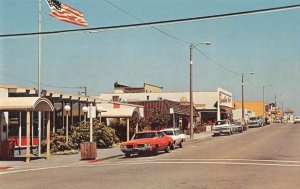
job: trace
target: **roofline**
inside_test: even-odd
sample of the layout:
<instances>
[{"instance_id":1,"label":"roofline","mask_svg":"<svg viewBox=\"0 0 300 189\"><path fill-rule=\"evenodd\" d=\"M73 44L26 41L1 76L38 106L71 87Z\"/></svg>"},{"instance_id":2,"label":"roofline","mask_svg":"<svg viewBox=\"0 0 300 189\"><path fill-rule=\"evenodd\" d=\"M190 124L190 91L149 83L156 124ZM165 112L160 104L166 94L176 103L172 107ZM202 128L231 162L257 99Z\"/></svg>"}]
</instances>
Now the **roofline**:
<instances>
[{"instance_id":1,"label":"roofline","mask_svg":"<svg viewBox=\"0 0 300 189\"><path fill-rule=\"evenodd\" d=\"M144 83L144 88L145 86L145 85L149 85L155 87L162 89L163 89L163 87L151 84L147 83Z\"/></svg>"}]
</instances>

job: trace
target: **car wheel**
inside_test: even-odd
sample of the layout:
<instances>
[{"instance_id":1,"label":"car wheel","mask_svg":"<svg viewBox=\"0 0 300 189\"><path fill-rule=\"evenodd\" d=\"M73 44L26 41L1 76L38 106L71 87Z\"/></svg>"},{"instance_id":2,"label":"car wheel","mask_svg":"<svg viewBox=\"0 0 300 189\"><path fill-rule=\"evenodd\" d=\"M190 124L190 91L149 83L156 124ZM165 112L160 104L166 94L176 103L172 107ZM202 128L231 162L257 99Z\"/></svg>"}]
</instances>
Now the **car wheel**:
<instances>
[{"instance_id":1,"label":"car wheel","mask_svg":"<svg viewBox=\"0 0 300 189\"><path fill-rule=\"evenodd\" d=\"M174 141L171 146L171 150L175 150L175 141Z\"/></svg>"},{"instance_id":2,"label":"car wheel","mask_svg":"<svg viewBox=\"0 0 300 189\"><path fill-rule=\"evenodd\" d=\"M179 144L179 147L182 148L183 148L183 142L182 140Z\"/></svg>"},{"instance_id":3,"label":"car wheel","mask_svg":"<svg viewBox=\"0 0 300 189\"><path fill-rule=\"evenodd\" d=\"M125 153L125 157L128 158L129 158L131 154L129 153Z\"/></svg>"},{"instance_id":4,"label":"car wheel","mask_svg":"<svg viewBox=\"0 0 300 189\"><path fill-rule=\"evenodd\" d=\"M165 150L166 153L170 153L170 149L171 143L170 146L169 144Z\"/></svg>"},{"instance_id":5,"label":"car wheel","mask_svg":"<svg viewBox=\"0 0 300 189\"><path fill-rule=\"evenodd\" d=\"M152 152L152 153L155 157L158 153L158 146L156 145Z\"/></svg>"}]
</instances>

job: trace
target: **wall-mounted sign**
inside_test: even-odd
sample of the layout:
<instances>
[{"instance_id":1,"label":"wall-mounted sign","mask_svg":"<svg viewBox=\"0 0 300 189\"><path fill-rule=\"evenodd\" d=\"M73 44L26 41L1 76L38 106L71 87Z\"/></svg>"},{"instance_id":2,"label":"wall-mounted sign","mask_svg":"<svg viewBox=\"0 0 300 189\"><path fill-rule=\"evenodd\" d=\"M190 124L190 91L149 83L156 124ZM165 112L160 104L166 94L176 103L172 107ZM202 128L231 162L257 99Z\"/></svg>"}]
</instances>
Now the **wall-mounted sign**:
<instances>
[{"instance_id":1,"label":"wall-mounted sign","mask_svg":"<svg viewBox=\"0 0 300 189\"><path fill-rule=\"evenodd\" d=\"M186 106L190 105L190 103L186 97L181 97L180 100L180 105L185 106Z\"/></svg>"}]
</instances>

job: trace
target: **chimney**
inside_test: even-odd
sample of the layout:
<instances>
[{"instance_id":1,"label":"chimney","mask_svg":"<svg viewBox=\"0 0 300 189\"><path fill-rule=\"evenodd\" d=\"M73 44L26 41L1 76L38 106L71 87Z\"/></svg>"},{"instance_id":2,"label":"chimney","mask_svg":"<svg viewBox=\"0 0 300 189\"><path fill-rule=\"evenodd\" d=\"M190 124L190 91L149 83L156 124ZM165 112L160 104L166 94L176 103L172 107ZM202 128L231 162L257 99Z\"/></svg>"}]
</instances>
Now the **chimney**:
<instances>
[{"instance_id":1,"label":"chimney","mask_svg":"<svg viewBox=\"0 0 300 189\"><path fill-rule=\"evenodd\" d=\"M119 96L112 96L112 101L115 102L119 102ZM120 104L114 103L113 106L115 108L120 108Z\"/></svg>"}]
</instances>

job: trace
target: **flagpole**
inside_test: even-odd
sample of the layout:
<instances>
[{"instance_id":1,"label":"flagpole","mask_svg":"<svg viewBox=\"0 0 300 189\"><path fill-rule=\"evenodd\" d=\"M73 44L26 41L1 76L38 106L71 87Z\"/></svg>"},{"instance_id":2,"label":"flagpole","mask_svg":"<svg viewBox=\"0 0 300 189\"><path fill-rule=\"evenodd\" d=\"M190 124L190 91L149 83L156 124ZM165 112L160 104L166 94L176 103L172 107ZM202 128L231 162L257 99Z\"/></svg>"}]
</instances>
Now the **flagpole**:
<instances>
[{"instance_id":1,"label":"flagpole","mask_svg":"<svg viewBox=\"0 0 300 189\"><path fill-rule=\"evenodd\" d=\"M40 33L38 36L38 97L42 96L41 95L41 72L42 56L42 52L41 54L42 48L42 42L41 35ZM41 113L39 110L38 115L38 156L41 156ZM42 31L42 19L41 10L42 12L41 0L38 0L38 29L39 33L43 32Z\"/></svg>"}]
</instances>

